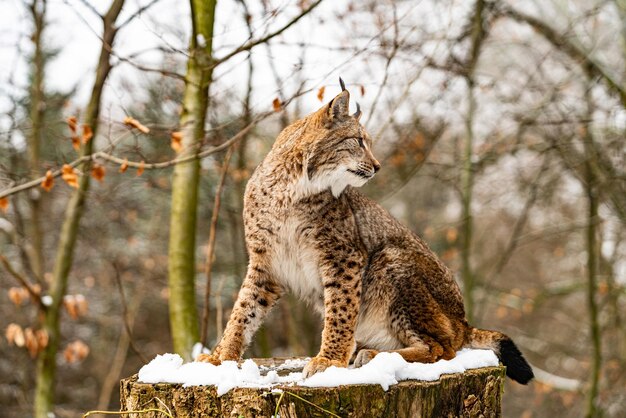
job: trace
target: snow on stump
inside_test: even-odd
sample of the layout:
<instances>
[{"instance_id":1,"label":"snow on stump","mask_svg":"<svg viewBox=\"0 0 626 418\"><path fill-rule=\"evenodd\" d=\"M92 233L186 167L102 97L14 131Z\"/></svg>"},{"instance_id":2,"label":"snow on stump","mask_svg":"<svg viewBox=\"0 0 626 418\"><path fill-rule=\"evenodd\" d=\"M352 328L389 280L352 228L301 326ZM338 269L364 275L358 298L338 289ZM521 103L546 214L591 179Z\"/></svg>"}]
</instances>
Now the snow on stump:
<instances>
[{"instance_id":1,"label":"snow on stump","mask_svg":"<svg viewBox=\"0 0 626 418\"><path fill-rule=\"evenodd\" d=\"M502 366L479 367L480 363L475 362L460 373L443 374L461 367L453 360L439 366L405 362L394 357L379 356L360 369L347 370L334 368L302 382L301 373L305 360L280 358L248 360L239 366L234 363L217 367L203 363L173 364L158 358L141 370L139 374L121 381L121 411L142 411L125 415L132 417L271 417L278 413L281 418L306 417L500 417L505 370ZM180 383L141 383L139 379L146 381L167 381ZM217 383L211 383L211 379L197 379L209 373ZM407 380L412 374L428 380ZM340 384L349 381L369 383Z\"/></svg>"}]
</instances>

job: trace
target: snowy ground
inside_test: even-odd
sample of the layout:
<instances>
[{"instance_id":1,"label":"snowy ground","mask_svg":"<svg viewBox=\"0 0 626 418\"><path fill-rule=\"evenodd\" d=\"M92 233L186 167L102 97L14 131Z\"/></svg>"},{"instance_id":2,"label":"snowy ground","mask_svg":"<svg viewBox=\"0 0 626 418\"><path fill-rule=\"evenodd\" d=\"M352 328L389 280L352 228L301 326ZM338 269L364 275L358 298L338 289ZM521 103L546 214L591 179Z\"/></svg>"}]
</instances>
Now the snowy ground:
<instances>
[{"instance_id":1,"label":"snowy ground","mask_svg":"<svg viewBox=\"0 0 626 418\"><path fill-rule=\"evenodd\" d=\"M342 368L332 367L307 379L302 379L302 372L292 372L285 376L279 376L278 370L301 368L306 364L306 360L296 360L268 371L256 364L251 360L246 360L239 368L236 362L224 362L220 367L207 363L195 362L184 364L182 358L175 354L159 355L148 364L140 369L138 376L140 382L149 383L179 383L185 386L212 385L217 386L217 395L221 396L236 387L269 388L276 385L297 385L311 387L332 387L351 384L380 384L385 391L391 385L403 380L414 380L431 381L438 380L442 374L459 373L465 370L498 365L498 359L491 350L482 350L462 349L453 360L442 360L431 364L406 362L398 353L381 353L366 365L360 368Z\"/></svg>"}]
</instances>

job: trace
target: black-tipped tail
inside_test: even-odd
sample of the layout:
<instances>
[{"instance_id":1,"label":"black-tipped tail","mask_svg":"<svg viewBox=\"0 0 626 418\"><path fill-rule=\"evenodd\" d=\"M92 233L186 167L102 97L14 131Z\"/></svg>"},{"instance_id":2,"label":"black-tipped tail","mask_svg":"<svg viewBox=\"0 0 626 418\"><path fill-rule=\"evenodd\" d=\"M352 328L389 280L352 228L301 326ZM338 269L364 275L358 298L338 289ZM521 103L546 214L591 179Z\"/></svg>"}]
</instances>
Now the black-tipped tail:
<instances>
[{"instance_id":1,"label":"black-tipped tail","mask_svg":"<svg viewBox=\"0 0 626 418\"><path fill-rule=\"evenodd\" d=\"M515 344L510 338L506 336L498 342L499 350L499 356L500 360L506 367L506 375L512 379L524 385L534 378L534 374L531 367Z\"/></svg>"},{"instance_id":2,"label":"black-tipped tail","mask_svg":"<svg viewBox=\"0 0 626 418\"><path fill-rule=\"evenodd\" d=\"M532 369L512 340L504 334L498 331L483 330L476 328L472 328L467 335L467 346L474 348L490 349L494 351L500 360L506 367L506 373L508 377L522 384L527 384L534 376Z\"/></svg>"}]
</instances>

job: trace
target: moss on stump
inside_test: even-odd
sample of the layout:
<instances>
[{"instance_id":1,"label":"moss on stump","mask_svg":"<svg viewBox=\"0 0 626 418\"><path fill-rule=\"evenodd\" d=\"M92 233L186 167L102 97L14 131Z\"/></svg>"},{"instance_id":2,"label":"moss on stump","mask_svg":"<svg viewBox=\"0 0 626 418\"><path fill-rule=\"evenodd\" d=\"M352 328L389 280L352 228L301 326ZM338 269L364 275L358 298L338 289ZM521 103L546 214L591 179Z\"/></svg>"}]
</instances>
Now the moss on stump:
<instances>
[{"instance_id":1,"label":"moss on stump","mask_svg":"<svg viewBox=\"0 0 626 418\"><path fill-rule=\"evenodd\" d=\"M167 410L175 417L271 417L278 408L281 418L328 417L332 416L349 417L486 417L501 417L501 402L505 372L504 367L489 367L465 371L465 373L444 375L438 380L433 382L403 381L385 391L378 385L350 385L331 388L312 388L296 386L276 386L271 389L281 389L284 393L262 389L236 388L219 397L214 386L199 386L183 388L180 384L152 384L138 383L136 375L121 381L121 411L156 409ZM164 413L152 412L124 415L132 417L167 417ZM259 364L279 365L284 359L254 360Z\"/></svg>"}]
</instances>

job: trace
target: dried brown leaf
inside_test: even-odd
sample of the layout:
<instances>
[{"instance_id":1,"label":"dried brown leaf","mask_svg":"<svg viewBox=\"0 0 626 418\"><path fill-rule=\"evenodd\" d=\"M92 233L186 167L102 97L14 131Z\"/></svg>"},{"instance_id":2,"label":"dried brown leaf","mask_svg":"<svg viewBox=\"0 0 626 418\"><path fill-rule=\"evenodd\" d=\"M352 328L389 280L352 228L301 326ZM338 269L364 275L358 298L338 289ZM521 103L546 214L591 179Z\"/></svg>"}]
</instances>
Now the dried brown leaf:
<instances>
[{"instance_id":1,"label":"dried brown leaf","mask_svg":"<svg viewBox=\"0 0 626 418\"><path fill-rule=\"evenodd\" d=\"M40 349L41 350L43 350L48 344L49 340L49 336L46 330L44 329L40 329L36 331L35 332Z\"/></svg>"},{"instance_id":2,"label":"dried brown leaf","mask_svg":"<svg viewBox=\"0 0 626 418\"><path fill-rule=\"evenodd\" d=\"M47 193L51 190L54 185L54 178L51 170L48 170L44 179L41 184L41 186Z\"/></svg>"},{"instance_id":3,"label":"dried brown leaf","mask_svg":"<svg viewBox=\"0 0 626 418\"><path fill-rule=\"evenodd\" d=\"M105 176L106 172L106 170L104 166L99 164L94 164L92 167L91 172L91 176L95 179L100 182L102 182Z\"/></svg>"},{"instance_id":4,"label":"dried brown leaf","mask_svg":"<svg viewBox=\"0 0 626 418\"><path fill-rule=\"evenodd\" d=\"M137 120L129 116L127 116L124 120L124 124L127 126L132 127L136 129L145 134L149 133L150 129L144 125L142 124Z\"/></svg>"},{"instance_id":5,"label":"dried brown leaf","mask_svg":"<svg viewBox=\"0 0 626 418\"><path fill-rule=\"evenodd\" d=\"M8 197L2 197L4 198L0 198L0 211L1 209L3 213L6 213L8 209L9 204L9 200Z\"/></svg>"},{"instance_id":6,"label":"dried brown leaf","mask_svg":"<svg viewBox=\"0 0 626 418\"><path fill-rule=\"evenodd\" d=\"M183 136L182 132L178 131L179 132L172 132L171 137L171 148L177 153L181 152L183 148L182 142Z\"/></svg>"},{"instance_id":7,"label":"dried brown leaf","mask_svg":"<svg viewBox=\"0 0 626 418\"><path fill-rule=\"evenodd\" d=\"M75 116L71 116L67 118L67 122L69 127L73 134L75 134L77 130L77 119Z\"/></svg>"},{"instance_id":8,"label":"dried brown leaf","mask_svg":"<svg viewBox=\"0 0 626 418\"><path fill-rule=\"evenodd\" d=\"M76 135L72 135L71 138L73 148L77 151L79 151L81 145L79 137Z\"/></svg>"},{"instance_id":9,"label":"dried brown leaf","mask_svg":"<svg viewBox=\"0 0 626 418\"><path fill-rule=\"evenodd\" d=\"M140 166L138 167L136 175L139 176L141 176L143 174L145 165L145 162L143 160L140 162Z\"/></svg>"},{"instance_id":10,"label":"dried brown leaf","mask_svg":"<svg viewBox=\"0 0 626 418\"><path fill-rule=\"evenodd\" d=\"M317 95L317 97L319 101L323 101L324 98L325 86L323 86L319 88Z\"/></svg>"},{"instance_id":11,"label":"dried brown leaf","mask_svg":"<svg viewBox=\"0 0 626 418\"><path fill-rule=\"evenodd\" d=\"M129 164L127 159L125 159L123 163L121 165L119 169L119 173L125 173L127 171Z\"/></svg>"},{"instance_id":12,"label":"dried brown leaf","mask_svg":"<svg viewBox=\"0 0 626 418\"><path fill-rule=\"evenodd\" d=\"M79 362L85 359L88 355L90 350L88 346L83 342L79 340L77 340L67 345L63 353L65 359L68 363L72 363Z\"/></svg>"},{"instance_id":13,"label":"dried brown leaf","mask_svg":"<svg viewBox=\"0 0 626 418\"><path fill-rule=\"evenodd\" d=\"M78 188L78 177L76 172L73 167L67 164L65 164L62 168L62 179L70 186L76 188Z\"/></svg>"},{"instance_id":14,"label":"dried brown leaf","mask_svg":"<svg viewBox=\"0 0 626 418\"><path fill-rule=\"evenodd\" d=\"M75 320L78 319L79 315L78 307L76 301L75 297L72 295L66 295L63 300L63 304L70 317Z\"/></svg>"},{"instance_id":15,"label":"dried brown leaf","mask_svg":"<svg viewBox=\"0 0 626 418\"><path fill-rule=\"evenodd\" d=\"M13 304L17 306L22 306L23 302L29 299L29 293L25 288L21 287L11 287L7 292L9 298Z\"/></svg>"},{"instance_id":16,"label":"dried brown leaf","mask_svg":"<svg viewBox=\"0 0 626 418\"><path fill-rule=\"evenodd\" d=\"M25 345L31 357L31 358L35 358L39 351L39 345L38 340L34 331L29 327L24 330Z\"/></svg>"},{"instance_id":17,"label":"dried brown leaf","mask_svg":"<svg viewBox=\"0 0 626 418\"><path fill-rule=\"evenodd\" d=\"M451 227L447 229L446 234L446 238L447 242L452 244L452 243L456 242L456 241L458 237L458 231L456 228L452 227Z\"/></svg>"},{"instance_id":18,"label":"dried brown leaf","mask_svg":"<svg viewBox=\"0 0 626 418\"><path fill-rule=\"evenodd\" d=\"M276 112L278 112L282 110L282 104L279 98L275 98L272 103L273 109Z\"/></svg>"},{"instance_id":19,"label":"dried brown leaf","mask_svg":"<svg viewBox=\"0 0 626 418\"><path fill-rule=\"evenodd\" d=\"M22 328L18 324L12 323L7 326L6 332L5 330L5 335L9 344L19 347L23 347L25 342L24 338L24 334Z\"/></svg>"},{"instance_id":20,"label":"dried brown leaf","mask_svg":"<svg viewBox=\"0 0 626 418\"><path fill-rule=\"evenodd\" d=\"M82 142L85 143L92 139L93 135L93 132L91 126L84 124L82 126L83 131L82 136Z\"/></svg>"},{"instance_id":21,"label":"dried brown leaf","mask_svg":"<svg viewBox=\"0 0 626 418\"><path fill-rule=\"evenodd\" d=\"M87 314L88 308L88 303L85 297L81 294L77 294L76 296L75 294L75 302L78 316L84 316Z\"/></svg>"}]
</instances>

